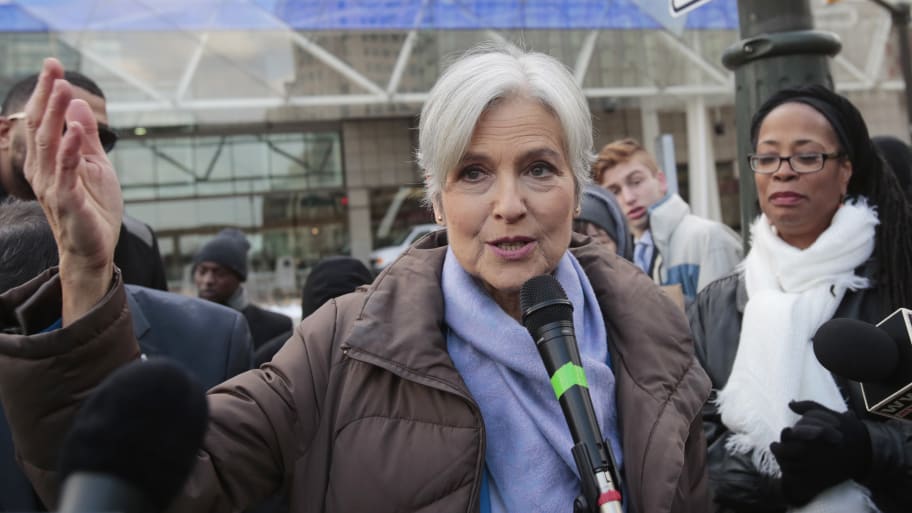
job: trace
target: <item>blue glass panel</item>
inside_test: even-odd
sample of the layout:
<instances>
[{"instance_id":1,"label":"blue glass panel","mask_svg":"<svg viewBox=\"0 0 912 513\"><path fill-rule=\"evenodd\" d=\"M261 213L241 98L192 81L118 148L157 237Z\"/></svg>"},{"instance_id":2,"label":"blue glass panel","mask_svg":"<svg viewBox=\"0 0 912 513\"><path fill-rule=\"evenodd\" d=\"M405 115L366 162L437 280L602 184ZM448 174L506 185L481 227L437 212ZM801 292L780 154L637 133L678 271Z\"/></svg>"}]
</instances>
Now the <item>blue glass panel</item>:
<instances>
[{"instance_id":1,"label":"blue glass panel","mask_svg":"<svg viewBox=\"0 0 912 513\"><path fill-rule=\"evenodd\" d=\"M45 32L49 30L48 25L22 9L18 6L13 4L0 4L0 30L11 32L31 31L34 32Z\"/></svg>"},{"instance_id":2,"label":"blue glass panel","mask_svg":"<svg viewBox=\"0 0 912 513\"><path fill-rule=\"evenodd\" d=\"M111 0L101 3L96 0L19 0L0 5L0 31L69 31L92 30L128 31L219 30L268 30L286 26L305 31L334 30L406 30L417 27L428 30L529 29L658 29L661 25L637 7L635 0L427 0L269 0L158 0L151 4L129 0ZM687 29L737 29L737 0L714 0L688 13L686 21Z\"/></svg>"},{"instance_id":3,"label":"blue glass panel","mask_svg":"<svg viewBox=\"0 0 912 513\"><path fill-rule=\"evenodd\" d=\"M691 29L737 29L739 25L737 7L737 0L714 0L690 12L687 18L686 28Z\"/></svg>"}]
</instances>

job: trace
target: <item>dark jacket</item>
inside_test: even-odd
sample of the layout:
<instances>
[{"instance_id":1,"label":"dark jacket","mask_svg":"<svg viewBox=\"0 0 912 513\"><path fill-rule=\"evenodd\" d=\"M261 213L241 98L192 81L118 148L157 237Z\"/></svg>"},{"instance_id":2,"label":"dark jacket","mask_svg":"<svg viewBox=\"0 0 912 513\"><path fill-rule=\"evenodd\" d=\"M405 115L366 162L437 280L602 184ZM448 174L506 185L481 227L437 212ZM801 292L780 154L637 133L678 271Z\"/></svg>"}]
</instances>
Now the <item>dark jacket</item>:
<instances>
[{"instance_id":1,"label":"dark jacket","mask_svg":"<svg viewBox=\"0 0 912 513\"><path fill-rule=\"evenodd\" d=\"M131 285L125 286L127 302L132 316L132 330L142 352L149 357L167 357L182 365L207 389L251 368L252 362L252 344L245 320L239 313L229 308L204 300ZM45 510L14 458L13 444L3 409L0 408L0 501L0 512L21 512Z\"/></svg>"},{"instance_id":2,"label":"dark jacket","mask_svg":"<svg viewBox=\"0 0 912 513\"><path fill-rule=\"evenodd\" d=\"M786 506L779 490L779 480L758 472L748 456L730 454L723 445L731 434L722 422L714 400L715 394L725 386L732 369L739 342L743 313L748 298L742 274L731 274L712 283L701 292L688 310L698 358L711 378L713 392L703 411L704 428L708 446L709 477L716 503L716 512L785 512ZM833 376L848 399L849 408L864 419L872 438L873 456L872 467L867 479L861 483L870 489L876 504L885 513L912 512L912 425L867 413L858 383ZM847 291L833 318L852 318L875 324L890 314L883 309L879 292L875 288L855 292ZM872 277L871 268L861 271Z\"/></svg>"},{"instance_id":3,"label":"dark jacket","mask_svg":"<svg viewBox=\"0 0 912 513\"><path fill-rule=\"evenodd\" d=\"M12 439L12 435L3 408L0 408L0 512L23 512L46 511L33 489L30 482L16 462L15 449Z\"/></svg>"},{"instance_id":4,"label":"dark jacket","mask_svg":"<svg viewBox=\"0 0 912 513\"><path fill-rule=\"evenodd\" d=\"M314 312L328 300L354 291L358 287L370 283L373 279L373 275L361 261L349 256L330 256L321 260L313 266L308 275L302 290L302 311L301 318L305 318ZM289 333L277 336L257 347L254 356L254 362L257 367L271 359L290 337Z\"/></svg>"},{"instance_id":5,"label":"dark jacket","mask_svg":"<svg viewBox=\"0 0 912 513\"><path fill-rule=\"evenodd\" d=\"M279 313L270 311L259 307L251 303L246 306L240 311L246 319L253 339L254 350L259 348L264 344L277 337L285 338L286 339L291 336L293 328L293 323L290 317Z\"/></svg>"},{"instance_id":6,"label":"dark jacket","mask_svg":"<svg viewBox=\"0 0 912 513\"><path fill-rule=\"evenodd\" d=\"M115 248L114 259L115 264L120 267L125 283L166 291L167 285L164 266L154 232L149 226L134 218L124 215L117 244Z\"/></svg>"},{"instance_id":7,"label":"dark jacket","mask_svg":"<svg viewBox=\"0 0 912 513\"><path fill-rule=\"evenodd\" d=\"M462 512L478 510L485 449L485 434L480 412L447 354L440 282L447 235L442 230L426 237L382 273L369 288L330 301L296 327L295 334L270 363L232 379L209 392L210 426L194 472L171 511L234 511L281 489L289 494L291 512ZM709 382L695 359L685 317L651 280L603 247L574 239L573 251L589 277L606 319L616 380L616 403L624 455L628 513L704 513L709 506L700 408L709 393ZM131 339L129 317L120 280L90 313L63 329L36 335L34 327L42 324L41 307L59 301L58 278L46 274L0 297L0 321L32 335L0 334L0 395L8 409L25 468L41 494L51 504L56 503L55 465L60 441L87 389L140 352Z\"/></svg>"},{"instance_id":8,"label":"dark jacket","mask_svg":"<svg viewBox=\"0 0 912 513\"><path fill-rule=\"evenodd\" d=\"M230 308L205 300L127 284L127 300L132 318L133 332L143 353L149 357L162 356L170 358L183 366L207 389L211 388L238 374L252 368L252 340L245 318Z\"/></svg>"}]
</instances>

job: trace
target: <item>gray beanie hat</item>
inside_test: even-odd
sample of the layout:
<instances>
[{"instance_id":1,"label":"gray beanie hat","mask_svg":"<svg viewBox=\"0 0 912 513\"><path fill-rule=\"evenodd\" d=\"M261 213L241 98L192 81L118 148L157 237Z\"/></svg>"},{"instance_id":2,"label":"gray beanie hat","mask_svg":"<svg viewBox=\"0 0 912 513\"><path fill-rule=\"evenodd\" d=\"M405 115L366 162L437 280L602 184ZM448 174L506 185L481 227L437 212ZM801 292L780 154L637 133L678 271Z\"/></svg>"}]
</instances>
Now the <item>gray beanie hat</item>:
<instances>
[{"instance_id":1,"label":"gray beanie hat","mask_svg":"<svg viewBox=\"0 0 912 513\"><path fill-rule=\"evenodd\" d=\"M618 255L632 261L633 252L632 236L622 211L613 194L609 192L600 186L592 184L587 184L582 193L580 214L574 219L578 221L584 221L592 223L601 228L616 242Z\"/></svg>"},{"instance_id":2,"label":"gray beanie hat","mask_svg":"<svg viewBox=\"0 0 912 513\"><path fill-rule=\"evenodd\" d=\"M227 228L222 230L211 240L205 244L194 258L194 268L203 261L214 262L231 270L237 274L243 282L247 277L247 255L250 245L243 233L239 230L234 228Z\"/></svg>"}]
</instances>

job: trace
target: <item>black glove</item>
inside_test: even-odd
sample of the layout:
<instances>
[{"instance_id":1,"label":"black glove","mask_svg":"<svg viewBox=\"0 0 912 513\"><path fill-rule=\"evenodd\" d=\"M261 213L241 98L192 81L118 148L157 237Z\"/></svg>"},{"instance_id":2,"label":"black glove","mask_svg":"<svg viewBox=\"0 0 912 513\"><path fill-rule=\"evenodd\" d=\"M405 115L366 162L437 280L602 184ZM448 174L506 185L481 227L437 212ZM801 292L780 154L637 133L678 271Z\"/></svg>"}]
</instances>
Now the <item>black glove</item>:
<instances>
[{"instance_id":1,"label":"black glove","mask_svg":"<svg viewBox=\"0 0 912 513\"><path fill-rule=\"evenodd\" d=\"M779 441L771 444L769 448L778 461L782 474L782 492L787 501L794 506L803 506L823 490L849 479L861 480L867 473L871 463L871 441L867 428L852 412L838 413L812 401L790 402L789 407L802 416L793 427L783 429Z\"/></svg>"}]
</instances>

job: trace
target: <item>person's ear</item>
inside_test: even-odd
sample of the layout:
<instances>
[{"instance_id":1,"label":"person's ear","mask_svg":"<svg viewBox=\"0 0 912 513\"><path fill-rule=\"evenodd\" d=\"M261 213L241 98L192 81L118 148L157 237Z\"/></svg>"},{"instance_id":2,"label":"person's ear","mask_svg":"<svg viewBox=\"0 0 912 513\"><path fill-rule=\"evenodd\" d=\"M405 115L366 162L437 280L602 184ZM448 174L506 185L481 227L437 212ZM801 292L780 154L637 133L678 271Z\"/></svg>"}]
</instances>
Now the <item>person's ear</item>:
<instances>
[{"instance_id":1,"label":"person's ear","mask_svg":"<svg viewBox=\"0 0 912 513\"><path fill-rule=\"evenodd\" d=\"M660 184L660 189L663 195L663 196L667 194L668 190L667 178L663 171L659 170L656 174L656 176Z\"/></svg>"},{"instance_id":2,"label":"person's ear","mask_svg":"<svg viewBox=\"0 0 912 513\"><path fill-rule=\"evenodd\" d=\"M0 149L4 150L9 149L11 143L12 135L12 124L5 116L0 116Z\"/></svg>"},{"instance_id":3,"label":"person's ear","mask_svg":"<svg viewBox=\"0 0 912 513\"><path fill-rule=\"evenodd\" d=\"M445 226L445 218L443 214L443 210L440 204L439 205L439 200L434 200L432 205L434 216L435 223L441 226Z\"/></svg>"},{"instance_id":4,"label":"person's ear","mask_svg":"<svg viewBox=\"0 0 912 513\"><path fill-rule=\"evenodd\" d=\"M847 189L853 173L853 169L851 161L846 158L842 160L838 171L839 175L840 189L842 198L845 198L847 194Z\"/></svg>"}]
</instances>

